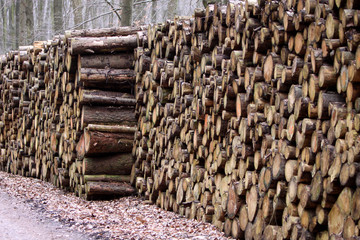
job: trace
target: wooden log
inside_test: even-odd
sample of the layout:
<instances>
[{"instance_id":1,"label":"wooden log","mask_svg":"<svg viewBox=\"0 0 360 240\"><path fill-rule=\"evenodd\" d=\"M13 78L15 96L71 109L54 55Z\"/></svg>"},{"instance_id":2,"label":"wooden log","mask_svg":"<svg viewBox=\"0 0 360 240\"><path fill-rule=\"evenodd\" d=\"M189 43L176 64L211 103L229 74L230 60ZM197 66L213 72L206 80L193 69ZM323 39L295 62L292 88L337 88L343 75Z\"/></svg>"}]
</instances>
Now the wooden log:
<instances>
[{"instance_id":1,"label":"wooden log","mask_svg":"<svg viewBox=\"0 0 360 240\"><path fill-rule=\"evenodd\" d=\"M136 26L129 27L131 26L126 26L124 27L105 28L97 29L91 29L73 30L69 30L65 31L65 37L67 38L82 37L95 37L114 36L121 36L132 35L138 33L139 31L143 31L147 29L147 27L143 26Z\"/></svg>"},{"instance_id":2,"label":"wooden log","mask_svg":"<svg viewBox=\"0 0 360 240\"><path fill-rule=\"evenodd\" d=\"M80 89L79 92L79 104L82 105L84 104L89 105L94 105L115 106L135 106L136 102L135 98L130 94L126 93L116 92L107 91L95 90Z\"/></svg>"},{"instance_id":3,"label":"wooden log","mask_svg":"<svg viewBox=\"0 0 360 240\"><path fill-rule=\"evenodd\" d=\"M90 124L84 129L87 131L96 131L101 132L120 133L128 133L132 134L136 132L136 127L125 126L121 125L104 125L94 124Z\"/></svg>"},{"instance_id":4,"label":"wooden log","mask_svg":"<svg viewBox=\"0 0 360 240\"><path fill-rule=\"evenodd\" d=\"M85 88L110 89L121 89L122 91L131 90L131 89L135 82L135 72L131 69L104 69L84 68L80 68L77 73L78 82L82 84Z\"/></svg>"},{"instance_id":5,"label":"wooden log","mask_svg":"<svg viewBox=\"0 0 360 240\"><path fill-rule=\"evenodd\" d=\"M334 102L344 102L344 98L342 96L335 93L327 93L322 91L319 93L318 102L318 118L320 119L329 117L327 113L328 111L328 109L329 103Z\"/></svg>"},{"instance_id":6,"label":"wooden log","mask_svg":"<svg viewBox=\"0 0 360 240\"><path fill-rule=\"evenodd\" d=\"M111 69L129 69L133 68L134 54L130 53L117 53L115 54L102 54L82 55L78 55L77 67L78 69L85 68L106 69L104 68Z\"/></svg>"},{"instance_id":7,"label":"wooden log","mask_svg":"<svg viewBox=\"0 0 360 240\"><path fill-rule=\"evenodd\" d=\"M108 107L92 106L94 107L86 106L82 106L81 124L82 128L86 127L89 124L95 124L112 125L119 124L129 126L134 126L136 123L134 110L130 108L118 107Z\"/></svg>"},{"instance_id":8,"label":"wooden log","mask_svg":"<svg viewBox=\"0 0 360 240\"><path fill-rule=\"evenodd\" d=\"M82 174L85 175L130 175L133 162L132 154L121 154L109 155L100 157L88 158L84 158L82 166Z\"/></svg>"},{"instance_id":9,"label":"wooden log","mask_svg":"<svg viewBox=\"0 0 360 240\"><path fill-rule=\"evenodd\" d=\"M81 54L107 53L118 52L128 52L136 47L137 47L137 39L136 35L128 35L126 36L121 36L99 37L79 37L71 38L69 51L72 55Z\"/></svg>"},{"instance_id":10,"label":"wooden log","mask_svg":"<svg viewBox=\"0 0 360 240\"><path fill-rule=\"evenodd\" d=\"M90 182L129 182L130 184L130 175L84 175L84 179L85 183Z\"/></svg>"},{"instance_id":11,"label":"wooden log","mask_svg":"<svg viewBox=\"0 0 360 240\"><path fill-rule=\"evenodd\" d=\"M127 196L132 195L136 193L136 191L132 186L127 183L107 182L94 182L90 181L86 183L85 189L86 197L87 199L91 199L97 196L103 197L106 196Z\"/></svg>"},{"instance_id":12,"label":"wooden log","mask_svg":"<svg viewBox=\"0 0 360 240\"><path fill-rule=\"evenodd\" d=\"M114 133L104 132L92 131L84 130L84 136L78 144L77 151L78 158L82 159L84 157L95 156L99 156L105 154L113 153L130 152L132 148L133 135L128 133Z\"/></svg>"}]
</instances>

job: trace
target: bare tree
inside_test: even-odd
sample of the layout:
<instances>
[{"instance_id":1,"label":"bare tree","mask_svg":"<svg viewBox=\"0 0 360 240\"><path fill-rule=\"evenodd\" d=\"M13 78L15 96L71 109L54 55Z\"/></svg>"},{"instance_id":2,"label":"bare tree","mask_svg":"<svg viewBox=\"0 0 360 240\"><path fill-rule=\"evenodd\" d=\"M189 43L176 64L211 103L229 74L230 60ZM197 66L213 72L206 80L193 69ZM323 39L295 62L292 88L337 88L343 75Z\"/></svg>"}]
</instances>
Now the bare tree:
<instances>
[{"instance_id":1,"label":"bare tree","mask_svg":"<svg viewBox=\"0 0 360 240\"><path fill-rule=\"evenodd\" d=\"M74 16L74 26L77 26L76 29L81 29L81 25L79 25L83 22L82 13L82 9L83 5L81 1L82 0L71 0L72 6L72 8L76 8L76 11L73 12Z\"/></svg>"},{"instance_id":2,"label":"bare tree","mask_svg":"<svg viewBox=\"0 0 360 240\"><path fill-rule=\"evenodd\" d=\"M15 22L16 20L15 27L15 42L16 46L19 46L20 27L20 18L23 17L20 13L20 0L16 0L15 3L15 19L16 17Z\"/></svg>"},{"instance_id":3,"label":"bare tree","mask_svg":"<svg viewBox=\"0 0 360 240\"><path fill-rule=\"evenodd\" d=\"M54 0L53 9L54 14L53 21L53 29L55 34L59 34L63 32L63 0Z\"/></svg>"},{"instance_id":4,"label":"bare tree","mask_svg":"<svg viewBox=\"0 0 360 240\"><path fill-rule=\"evenodd\" d=\"M176 15L191 15L195 7L202 7L202 0L95 0L91 1L87 0L0 0L0 54L13 49L17 49L19 45L27 45L32 44L34 40L46 40L51 38L56 34L61 34L66 29L101 28L105 27L145 24L165 21L172 18Z\"/></svg>"},{"instance_id":5,"label":"bare tree","mask_svg":"<svg viewBox=\"0 0 360 240\"><path fill-rule=\"evenodd\" d=\"M131 0L123 0L122 14L121 25L124 26L130 26L132 23L132 9L133 1Z\"/></svg>"},{"instance_id":6,"label":"bare tree","mask_svg":"<svg viewBox=\"0 0 360 240\"><path fill-rule=\"evenodd\" d=\"M169 0L167 10L167 18L171 18L175 16L177 12L177 0Z\"/></svg>"},{"instance_id":7,"label":"bare tree","mask_svg":"<svg viewBox=\"0 0 360 240\"><path fill-rule=\"evenodd\" d=\"M4 0L0 0L1 13L2 17L1 19L2 23L2 34L1 49L2 53L6 48L7 34L7 29L6 22L4 16L5 16L5 12L6 6Z\"/></svg>"},{"instance_id":8,"label":"bare tree","mask_svg":"<svg viewBox=\"0 0 360 240\"><path fill-rule=\"evenodd\" d=\"M34 24L33 7L33 1L31 0L24 0L26 1L22 1L26 4L25 8L26 20L26 38L27 38L29 43L31 43L34 39Z\"/></svg>"},{"instance_id":9,"label":"bare tree","mask_svg":"<svg viewBox=\"0 0 360 240\"><path fill-rule=\"evenodd\" d=\"M152 9L151 16L151 21L152 23L156 23L157 19L156 20L157 12L157 2L158 1L154 0L152 2L152 7L151 11Z\"/></svg>"}]
</instances>

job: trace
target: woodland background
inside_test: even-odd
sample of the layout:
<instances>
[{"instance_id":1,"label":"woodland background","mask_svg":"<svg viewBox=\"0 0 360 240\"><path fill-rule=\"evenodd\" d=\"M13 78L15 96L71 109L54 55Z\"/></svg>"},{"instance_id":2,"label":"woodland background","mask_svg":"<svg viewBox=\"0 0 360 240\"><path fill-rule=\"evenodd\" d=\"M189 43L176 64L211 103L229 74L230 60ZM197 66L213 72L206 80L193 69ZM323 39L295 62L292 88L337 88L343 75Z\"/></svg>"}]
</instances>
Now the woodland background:
<instances>
[{"instance_id":1,"label":"woodland background","mask_svg":"<svg viewBox=\"0 0 360 240\"><path fill-rule=\"evenodd\" d=\"M64 33L64 30L71 29L77 29L98 28L146 24L162 22L175 16L184 16L191 15L196 7L204 7L203 2L206 0L96 0L92 1L86 0L0 0L0 55L12 49L17 49L18 46L31 44L35 40L46 40L51 39L54 35Z\"/></svg>"}]
</instances>

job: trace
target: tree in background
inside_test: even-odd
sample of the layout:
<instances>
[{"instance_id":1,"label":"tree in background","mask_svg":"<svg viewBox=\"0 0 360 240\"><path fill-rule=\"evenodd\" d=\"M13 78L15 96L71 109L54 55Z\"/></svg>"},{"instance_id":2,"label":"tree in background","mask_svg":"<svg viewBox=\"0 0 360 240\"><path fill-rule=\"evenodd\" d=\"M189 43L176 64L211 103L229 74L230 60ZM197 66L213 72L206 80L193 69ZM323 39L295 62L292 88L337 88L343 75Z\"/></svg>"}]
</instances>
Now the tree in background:
<instances>
[{"instance_id":1,"label":"tree in background","mask_svg":"<svg viewBox=\"0 0 360 240\"><path fill-rule=\"evenodd\" d=\"M54 13L53 22L53 30L55 34L59 34L63 32L64 31L63 26L64 25L63 18L63 0L55 0L53 6L53 15Z\"/></svg>"},{"instance_id":2,"label":"tree in background","mask_svg":"<svg viewBox=\"0 0 360 240\"><path fill-rule=\"evenodd\" d=\"M83 22L82 5L81 0L71 0L71 5L73 10L74 8L74 25L76 26L75 29L80 29L82 28L80 24Z\"/></svg>"},{"instance_id":3,"label":"tree in background","mask_svg":"<svg viewBox=\"0 0 360 240\"><path fill-rule=\"evenodd\" d=\"M128 26L132 25L132 9L133 1L131 0L123 0L122 10L121 25L124 26Z\"/></svg>"},{"instance_id":4,"label":"tree in background","mask_svg":"<svg viewBox=\"0 0 360 240\"><path fill-rule=\"evenodd\" d=\"M145 25L151 23L161 22L172 18L176 15L191 15L196 7L203 7L201 0L95 0L91 1L87 0L0 0L0 54L8 51L12 49L16 49L21 45L28 45L32 44L34 40L46 40L51 39L54 35L61 34L67 29L100 28L133 25Z\"/></svg>"},{"instance_id":5,"label":"tree in background","mask_svg":"<svg viewBox=\"0 0 360 240\"><path fill-rule=\"evenodd\" d=\"M34 14L33 7L33 1L31 0L20 1L26 6L22 6L25 8L25 16L26 26L25 30L26 34L26 39L33 41L34 41L34 19L33 12ZM54 0L56 1L58 0Z\"/></svg>"}]
</instances>

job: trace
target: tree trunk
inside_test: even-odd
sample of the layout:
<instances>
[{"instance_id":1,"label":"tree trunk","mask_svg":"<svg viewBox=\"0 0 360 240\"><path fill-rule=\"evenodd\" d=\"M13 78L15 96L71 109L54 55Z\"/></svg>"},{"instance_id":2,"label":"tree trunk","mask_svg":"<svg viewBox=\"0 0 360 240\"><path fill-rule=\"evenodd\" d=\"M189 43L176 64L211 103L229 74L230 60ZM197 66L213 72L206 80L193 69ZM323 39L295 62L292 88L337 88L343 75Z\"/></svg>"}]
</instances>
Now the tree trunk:
<instances>
[{"instance_id":1,"label":"tree trunk","mask_svg":"<svg viewBox=\"0 0 360 240\"><path fill-rule=\"evenodd\" d=\"M31 0L28 0L24 1L26 5L25 5L26 23L26 35L24 36L27 40L28 42L32 42L34 39L34 24L33 1Z\"/></svg>"},{"instance_id":2,"label":"tree trunk","mask_svg":"<svg viewBox=\"0 0 360 240\"><path fill-rule=\"evenodd\" d=\"M121 26L131 26L132 24L132 10L133 0L123 0L122 13Z\"/></svg>"},{"instance_id":3,"label":"tree trunk","mask_svg":"<svg viewBox=\"0 0 360 240\"><path fill-rule=\"evenodd\" d=\"M54 34L62 34L63 32L63 0L54 0L53 8L53 30Z\"/></svg>"},{"instance_id":4,"label":"tree trunk","mask_svg":"<svg viewBox=\"0 0 360 240\"><path fill-rule=\"evenodd\" d=\"M79 26L82 22L83 21L82 10L83 9L82 5L83 5L81 0L71 0L71 9L74 16L74 21L73 26L78 26L74 29L81 29L81 26Z\"/></svg>"}]
</instances>

